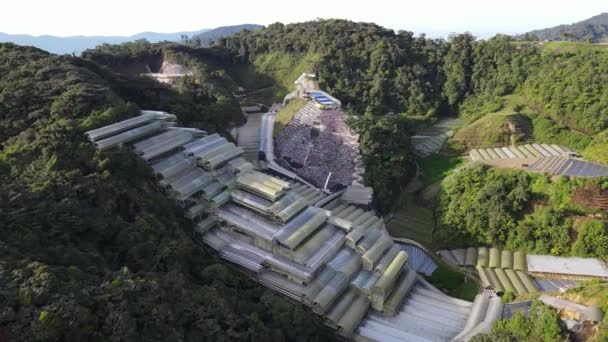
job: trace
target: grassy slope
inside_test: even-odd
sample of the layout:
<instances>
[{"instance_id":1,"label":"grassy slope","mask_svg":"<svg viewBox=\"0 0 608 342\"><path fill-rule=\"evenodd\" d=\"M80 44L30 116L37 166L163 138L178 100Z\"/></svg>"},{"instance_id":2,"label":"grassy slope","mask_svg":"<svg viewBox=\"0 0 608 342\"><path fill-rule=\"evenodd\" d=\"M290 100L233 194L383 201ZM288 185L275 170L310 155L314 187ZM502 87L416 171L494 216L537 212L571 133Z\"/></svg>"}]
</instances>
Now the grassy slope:
<instances>
[{"instance_id":1,"label":"grassy slope","mask_svg":"<svg viewBox=\"0 0 608 342\"><path fill-rule=\"evenodd\" d=\"M458 130L451 140L452 145L457 149L461 150L465 147L478 147L502 145L508 143L508 133L498 134L496 132L501 132L503 124L507 121L509 115L516 114L515 107L524 104L524 99L518 95L508 95L503 97L504 103L502 109L496 112L487 114L470 124ZM519 113L525 115L531 114L525 106Z\"/></svg>"},{"instance_id":2,"label":"grassy slope","mask_svg":"<svg viewBox=\"0 0 608 342\"><path fill-rule=\"evenodd\" d=\"M540 143L550 143L565 146L579 152L585 149L591 142L591 137L585 134L573 131L563 127L561 127L552 120L543 116L538 115L533 120L534 129L533 136L534 141Z\"/></svg>"},{"instance_id":3,"label":"grassy slope","mask_svg":"<svg viewBox=\"0 0 608 342\"><path fill-rule=\"evenodd\" d=\"M432 154L424 158L421 158L418 162L420 169L422 182L426 186L433 184L443 179L451 173L454 169L463 164L464 161L462 157L458 156L448 155Z\"/></svg>"},{"instance_id":4,"label":"grassy slope","mask_svg":"<svg viewBox=\"0 0 608 342\"><path fill-rule=\"evenodd\" d=\"M561 127L551 119L534 112L527 106L524 98L519 95L511 94L503 97L504 105L502 109L496 112L488 114L459 130L451 140L452 147L458 150L463 150L467 147L488 147L508 144L508 132L500 134L502 125L507 121L509 115L515 114L515 107L519 105L523 108L519 113L528 117L532 120L533 128L532 135L527 140L521 142L532 142L556 144L568 147L574 150L581 152L591 145L593 139L588 135L571 130L565 127ZM605 147L607 139L597 139L596 143L594 148L587 151L587 155L593 160L602 161L602 156L601 149Z\"/></svg>"},{"instance_id":5,"label":"grassy slope","mask_svg":"<svg viewBox=\"0 0 608 342\"><path fill-rule=\"evenodd\" d=\"M435 227L435 221L432 209L421 206L417 202L416 195L409 193L403 193L400 199L394 209L394 218L388 223L387 228L394 237L409 238L422 243L429 247L433 247L434 243L433 234ZM420 169L420 179L423 185L428 189L435 186L443 179L453 172L453 170L462 165L464 160L459 156L432 154L432 155L419 159L418 162Z\"/></svg>"},{"instance_id":6,"label":"grassy slope","mask_svg":"<svg viewBox=\"0 0 608 342\"><path fill-rule=\"evenodd\" d=\"M511 43L515 46L519 46L523 45L534 44L538 47L549 53L574 53L583 50L605 51L608 52L608 44L595 44L583 42L561 41L541 42L519 41L515 41Z\"/></svg>"},{"instance_id":7,"label":"grassy slope","mask_svg":"<svg viewBox=\"0 0 608 342\"><path fill-rule=\"evenodd\" d=\"M281 131L290 122L293 117L306 103L306 101L302 99L294 99L278 112L275 119L273 131L273 136L277 136Z\"/></svg>"},{"instance_id":8,"label":"grassy slope","mask_svg":"<svg viewBox=\"0 0 608 342\"><path fill-rule=\"evenodd\" d=\"M275 102L281 102L284 96L292 90L294 81L304 72L310 72L314 70L314 64L320 60L320 55L314 53L300 54L283 54L274 53L256 56L251 64L243 65L239 65L233 68L230 73L234 80L248 91L247 101L258 102L269 105Z\"/></svg>"},{"instance_id":9,"label":"grassy slope","mask_svg":"<svg viewBox=\"0 0 608 342\"><path fill-rule=\"evenodd\" d=\"M605 164L608 164L608 129L596 135L586 149L582 151L582 156L590 160Z\"/></svg>"},{"instance_id":10,"label":"grassy slope","mask_svg":"<svg viewBox=\"0 0 608 342\"><path fill-rule=\"evenodd\" d=\"M393 219L387 224L387 228L392 236L400 238L408 238L421 243L426 246L431 247L432 241L432 234L435 226L435 222L432 210L416 205L413 194L403 193L399 202L396 206Z\"/></svg>"},{"instance_id":11,"label":"grassy slope","mask_svg":"<svg viewBox=\"0 0 608 342\"><path fill-rule=\"evenodd\" d=\"M478 287L475 282L467 278L463 274L453 271L445 266L440 264L439 266L427 280L431 283L451 296L466 300L473 301L478 292Z\"/></svg>"}]
</instances>

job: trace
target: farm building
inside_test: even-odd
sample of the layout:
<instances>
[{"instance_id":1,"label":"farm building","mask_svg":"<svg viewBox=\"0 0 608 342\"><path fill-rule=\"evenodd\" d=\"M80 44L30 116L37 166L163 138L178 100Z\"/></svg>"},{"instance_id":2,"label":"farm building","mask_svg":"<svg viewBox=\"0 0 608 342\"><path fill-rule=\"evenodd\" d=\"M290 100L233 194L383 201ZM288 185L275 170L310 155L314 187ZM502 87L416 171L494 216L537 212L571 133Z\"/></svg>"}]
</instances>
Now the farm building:
<instances>
[{"instance_id":1,"label":"farm building","mask_svg":"<svg viewBox=\"0 0 608 342\"><path fill-rule=\"evenodd\" d=\"M261 284L309 307L340 335L356 339L387 340L407 337L414 340L448 340L462 332L474 304L447 296L420 277L418 273L431 274L437 266L425 251L413 245L395 243L384 227L384 223L375 213L337 196L329 197L322 191L292 180L287 180L258 171L242 157L242 150L215 134L208 135L202 131L173 128L174 115L142 112L142 116L86 133L90 140L95 143L121 135L119 144L130 146L135 154L147 161L162 191L184 208L185 216L192 221L198 238L218 253L220 257L244 271ZM145 135L123 134L151 123L163 123L163 127Z\"/></svg>"},{"instance_id":2,"label":"farm building","mask_svg":"<svg viewBox=\"0 0 608 342\"><path fill-rule=\"evenodd\" d=\"M341 105L340 101L323 91L319 90L314 91L306 93L314 102L318 108L326 110L327 109L338 109Z\"/></svg>"},{"instance_id":3,"label":"farm building","mask_svg":"<svg viewBox=\"0 0 608 342\"><path fill-rule=\"evenodd\" d=\"M534 280L527 272L526 257L525 253L518 251L502 250L498 248L492 248L482 247L476 248L470 247L466 249L444 250L438 251L439 256L447 262L455 266L475 268L480 279L483 287L492 291L497 294L501 294L505 292L510 292L518 295L537 292L539 291L539 287Z\"/></svg>"},{"instance_id":4,"label":"farm building","mask_svg":"<svg viewBox=\"0 0 608 342\"><path fill-rule=\"evenodd\" d=\"M484 163L492 166L501 167L522 167L531 172L545 173L576 177L599 177L608 176L608 167L577 158L577 154L568 148L552 144L534 144L496 148L472 149L469 153L469 157L471 161Z\"/></svg>"},{"instance_id":5,"label":"farm building","mask_svg":"<svg viewBox=\"0 0 608 342\"><path fill-rule=\"evenodd\" d=\"M528 273L536 277L545 278L573 279L577 280L592 279L596 278L601 279L608 280L608 268L604 262L594 258L564 257L541 255L527 255L527 259Z\"/></svg>"}]
</instances>

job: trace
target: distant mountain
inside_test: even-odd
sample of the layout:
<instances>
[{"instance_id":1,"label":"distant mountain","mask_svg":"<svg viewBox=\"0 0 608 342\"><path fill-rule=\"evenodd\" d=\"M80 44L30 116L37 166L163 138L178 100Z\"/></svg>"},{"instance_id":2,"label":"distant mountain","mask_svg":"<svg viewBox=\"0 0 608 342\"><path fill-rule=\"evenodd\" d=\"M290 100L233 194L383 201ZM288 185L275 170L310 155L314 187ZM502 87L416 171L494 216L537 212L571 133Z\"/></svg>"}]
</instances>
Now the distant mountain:
<instances>
[{"instance_id":1,"label":"distant mountain","mask_svg":"<svg viewBox=\"0 0 608 342\"><path fill-rule=\"evenodd\" d=\"M531 31L525 34L517 36L518 39L537 38L540 40L559 40L582 41L590 41L595 43L604 42L608 42L608 13L604 13L579 22L568 25L560 25L555 27Z\"/></svg>"},{"instance_id":2,"label":"distant mountain","mask_svg":"<svg viewBox=\"0 0 608 342\"><path fill-rule=\"evenodd\" d=\"M140 39L145 39L150 42L171 41L181 41L184 35L191 37L209 31L209 29L203 29L203 30L183 32L167 33L145 32L140 33L130 36L77 36L61 37L46 35L41 36L23 35L13 35L0 32L0 42L10 42L24 46L34 46L52 53L59 54L72 54L70 53L80 54L83 50L95 47L104 43L111 44L117 44Z\"/></svg>"},{"instance_id":3,"label":"distant mountain","mask_svg":"<svg viewBox=\"0 0 608 342\"><path fill-rule=\"evenodd\" d=\"M258 30L263 28L263 26L254 24L242 24L244 25L227 26L219 27L191 37L192 40L200 39L202 46L208 46L212 44L219 39L227 37L244 30L253 31Z\"/></svg>"}]
</instances>

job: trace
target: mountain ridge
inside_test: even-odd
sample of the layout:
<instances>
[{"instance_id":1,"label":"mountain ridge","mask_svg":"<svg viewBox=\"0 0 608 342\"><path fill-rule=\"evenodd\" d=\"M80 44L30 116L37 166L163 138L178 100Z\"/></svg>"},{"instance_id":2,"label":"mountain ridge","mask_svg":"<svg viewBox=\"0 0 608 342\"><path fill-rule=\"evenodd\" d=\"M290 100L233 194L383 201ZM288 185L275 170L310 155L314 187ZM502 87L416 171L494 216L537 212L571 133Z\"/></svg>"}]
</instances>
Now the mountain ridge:
<instances>
[{"instance_id":1,"label":"mountain ridge","mask_svg":"<svg viewBox=\"0 0 608 342\"><path fill-rule=\"evenodd\" d=\"M562 40L587 41L595 43L608 42L608 11L581 21L570 24L564 24L548 28L533 30L521 35L516 36L517 39L532 40Z\"/></svg>"},{"instance_id":2,"label":"mountain ridge","mask_svg":"<svg viewBox=\"0 0 608 342\"><path fill-rule=\"evenodd\" d=\"M259 29L264 26L253 24L240 24L242 25L224 26L211 29L204 29L192 31L184 31L164 33L146 31L127 36L92 36L80 35L61 37L62 36L46 35L10 34L4 32L0 32L0 43L8 42L24 46L33 46L55 54L74 54L78 55L84 50L94 48L99 45L106 44L119 44L135 40L145 39L152 43L167 41L178 42L183 40L183 36L188 36L189 38L200 37L202 45L209 45L216 40L233 34L244 29L251 30Z\"/></svg>"},{"instance_id":3,"label":"mountain ridge","mask_svg":"<svg viewBox=\"0 0 608 342\"><path fill-rule=\"evenodd\" d=\"M200 39L200 46L207 46L211 45L218 39L224 38L232 35L238 32L246 30L251 31L255 31L263 28L265 26L254 24L240 24L242 25L225 26L221 26L211 30L195 35L190 38L196 40Z\"/></svg>"}]
</instances>

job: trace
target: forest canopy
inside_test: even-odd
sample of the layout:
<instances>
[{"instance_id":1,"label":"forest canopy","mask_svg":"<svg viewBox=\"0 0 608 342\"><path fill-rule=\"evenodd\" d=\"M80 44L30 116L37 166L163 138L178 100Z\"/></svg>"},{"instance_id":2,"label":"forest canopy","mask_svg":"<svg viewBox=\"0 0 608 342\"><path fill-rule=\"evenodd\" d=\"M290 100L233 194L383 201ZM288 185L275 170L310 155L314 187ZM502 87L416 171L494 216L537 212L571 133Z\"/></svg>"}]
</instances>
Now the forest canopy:
<instances>
[{"instance_id":1,"label":"forest canopy","mask_svg":"<svg viewBox=\"0 0 608 342\"><path fill-rule=\"evenodd\" d=\"M54 56L37 49L0 43L0 111L2 115L0 137L0 266L0 339L11 341L105 341L109 340L188 341L215 340L312 341L329 340L331 335L313 315L262 288L243 275L222 264L193 241L191 225L183 220L183 213L157 191L148 168L128 151L120 149L109 155L99 153L84 138L84 131L136 115L140 108L153 108L176 113L182 123L220 131L229 124L229 117L216 116L188 96L148 79L117 74L90 61L68 56Z\"/></svg>"},{"instance_id":2,"label":"forest canopy","mask_svg":"<svg viewBox=\"0 0 608 342\"><path fill-rule=\"evenodd\" d=\"M118 45L108 45L85 51L82 56L121 72L140 73L145 71L144 66L157 66L165 60L184 65L195 71L195 81L187 86L189 97L200 103L199 93L212 100L205 108L227 117L239 110L230 95L237 85L258 86L261 92L281 90L286 94L296 75L290 71L315 72L321 88L339 98L352 118L353 126L363 137L361 145L367 170L366 181L375 188L377 209L388 212L401 188L414 174L414 158L408 140L417 129L443 117L459 115L470 122L500 108L502 104L501 96L515 93L521 96L532 109L560 127L594 135L608 128L608 92L603 85L607 82L608 52L588 49L573 52L549 51L534 42L520 42L507 35L499 35L487 40L478 40L469 33L455 35L447 41L419 36L407 31L396 32L371 23L357 23L345 20L329 19L287 25L276 23L255 31L243 31L227 38L220 39L217 46L202 48L168 43L152 44L142 41ZM603 158L595 151L602 140L588 150L594 161ZM375 129L385 135L370 134Z\"/></svg>"},{"instance_id":3,"label":"forest canopy","mask_svg":"<svg viewBox=\"0 0 608 342\"><path fill-rule=\"evenodd\" d=\"M367 170L366 181L374 186L378 208L383 211L389 210L401 188L413 174L413 156L407 142L408 138L419 127L446 116L461 115L470 122L501 107L501 96L515 93L521 95L534 110L563 127L591 134L608 129L608 89L604 86L608 81L608 52L583 49L575 52L546 51L536 43L515 41L511 36L499 35L487 40L478 40L469 33L456 35L447 41L427 38L423 35L416 37L410 32L404 31L395 32L373 24L331 19L286 25L277 23L255 32L243 32L221 40L219 45L229 50L233 65L248 64L255 65L256 61L269 55L300 56L320 56L308 71L317 73L320 87L338 97L356 122L353 126L366 138L360 141ZM388 123L395 131L375 136L369 132L386 129Z\"/></svg>"},{"instance_id":4,"label":"forest canopy","mask_svg":"<svg viewBox=\"0 0 608 342\"><path fill-rule=\"evenodd\" d=\"M585 152L596 160L606 160L608 117L608 53L599 50L549 51L532 42L518 42L502 34L488 40L478 40L470 34L457 35L446 41L386 29L377 25L339 20L320 20L296 24L275 24L254 32L241 32L209 48L140 41L119 45L106 45L85 52L82 58L52 55L37 49L0 43L0 234L0 308L0 337L28 340L208 340L319 341L333 338L311 314L262 289L244 276L223 265L193 242L191 228L180 218L184 215L154 189L147 167L121 148L109 157L96 151L83 138L84 131L135 115L141 109L162 110L177 114L181 125L222 133L245 120L233 92L238 85L236 71L253 66L254 80L265 86L292 83L283 79L290 73L273 71L274 63L285 69L315 72L321 87L342 101L352 126L360 135L367 183L374 187L376 208L388 213L404 185L417 172L410 137L419 129L443 117L459 115L470 123L501 107L503 95L519 94L556 135L571 129L586 137ZM599 220L577 223L572 216L591 213L572 202L570 194L580 181L474 166L453 174L441 191L441 233L478 245L499 245L535 253L605 257L608 249L605 224ZM493 336L505 336L521 325L522 339L557 338L553 315L541 314L551 330L541 331L522 316L493 330ZM195 77L185 78L175 89L139 75L160 66L165 60L191 68Z\"/></svg>"}]
</instances>

